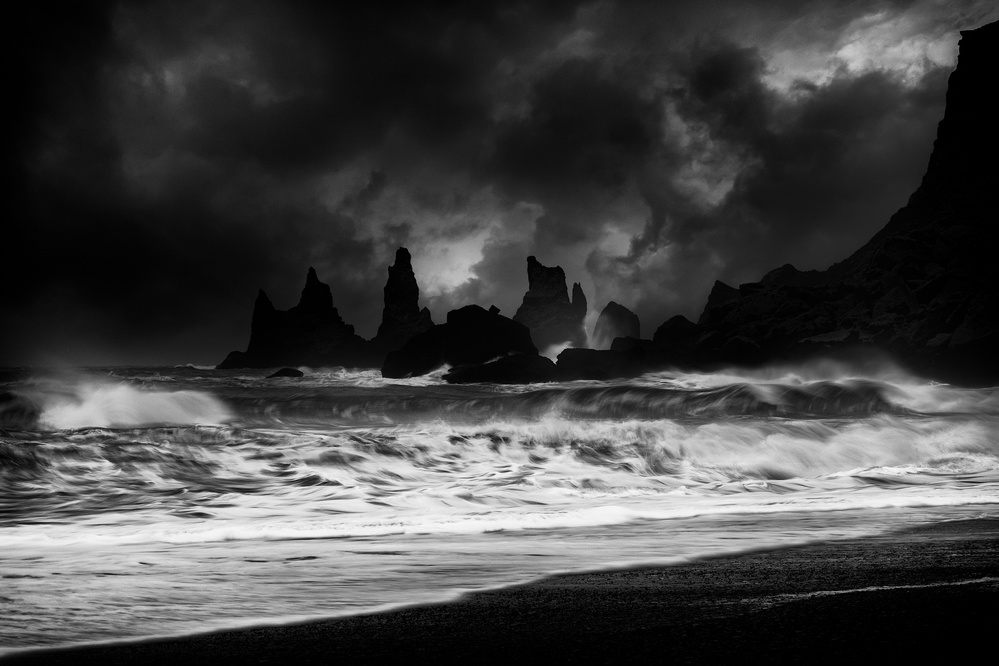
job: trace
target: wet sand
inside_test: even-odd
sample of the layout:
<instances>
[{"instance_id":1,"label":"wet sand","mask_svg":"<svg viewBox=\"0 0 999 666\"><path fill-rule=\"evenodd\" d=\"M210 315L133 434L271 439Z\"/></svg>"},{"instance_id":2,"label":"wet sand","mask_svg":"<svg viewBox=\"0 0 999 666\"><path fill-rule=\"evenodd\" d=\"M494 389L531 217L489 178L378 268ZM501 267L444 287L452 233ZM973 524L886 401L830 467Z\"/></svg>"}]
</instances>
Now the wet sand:
<instances>
[{"instance_id":1,"label":"wet sand","mask_svg":"<svg viewBox=\"0 0 999 666\"><path fill-rule=\"evenodd\" d=\"M392 663L415 660L443 663L717 663L724 660L755 663L788 660L798 663L916 659L995 659L994 636L999 598L999 519L983 518L936 524L874 538L824 543L708 559L678 566L563 575L515 587L466 595L458 601L295 625L254 628L155 641L27 652L5 658L3 664L186 664L263 663L267 664Z\"/></svg>"}]
</instances>

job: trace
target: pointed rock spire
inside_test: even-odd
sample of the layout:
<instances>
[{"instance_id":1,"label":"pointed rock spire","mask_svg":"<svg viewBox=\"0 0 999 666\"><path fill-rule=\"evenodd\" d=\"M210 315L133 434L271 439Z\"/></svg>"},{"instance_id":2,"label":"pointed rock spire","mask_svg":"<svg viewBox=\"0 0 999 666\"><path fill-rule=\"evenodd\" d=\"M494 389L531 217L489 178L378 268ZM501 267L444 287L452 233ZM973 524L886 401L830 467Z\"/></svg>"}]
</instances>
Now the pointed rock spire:
<instances>
[{"instance_id":1,"label":"pointed rock spire","mask_svg":"<svg viewBox=\"0 0 999 666\"><path fill-rule=\"evenodd\" d=\"M409 250L401 246L396 252L394 264L388 267L388 279L384 288L384 305L382 319L374 342L389 350L400 347L413 336L434 326L428 308L419 309L419 289L412 266L411 256Z\"/></svg>"},{"instance_id":2,"label":"pointed rock spire","mask_svg":"<svg viewBox=\"0 0 999 666\"><path fill-rule=\"evenodd\" d=\"M331 290L328 285L320 281L314 268L310 267L307 274L306 283L301 293L300 301L295 308L303 314L307 313L313 316L327 317L334 311Z\"/></svg>"}]
</instances>

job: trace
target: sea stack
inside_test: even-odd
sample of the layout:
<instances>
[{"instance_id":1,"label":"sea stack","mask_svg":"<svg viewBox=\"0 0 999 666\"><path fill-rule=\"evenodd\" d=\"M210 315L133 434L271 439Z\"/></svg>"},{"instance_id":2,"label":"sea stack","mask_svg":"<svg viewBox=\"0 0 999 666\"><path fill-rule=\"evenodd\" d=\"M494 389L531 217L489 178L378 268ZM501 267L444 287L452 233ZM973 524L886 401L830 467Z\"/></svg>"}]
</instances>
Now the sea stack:
<instances>
[{"instance_id":1,"label":"sea stack","mask_svg":"<svg viewBox=\"0 0 999 666\"><path fill-rule=\"evenodd\" d=\"M307 365L316 366L365 364L363 357L365 341L354 333L354 327L344 322L333 305L330 287L319 280L314 268L310 267L299 303L287 311L277 310L263 290L258 292L252 317L250 340L246 352L231 352L217 369Z\"/></svg>"},{"instance_id":2,"label":"sea stack","mask_svg":"<svg viewBox=\"0 0 999 666\"><path fill-rule=\"evenodd\" d=\"M407 248L401 247L396 252L394 264L388 267L388 279L384 288L384 304L382 320L373 343L386 352L397 349L415 335L434 326L429 309L419 307L419 287L412 266L410 253Z\"/></svg>"},{"instance_id":3,"label":"sea stack","mask_svg":"<svg viewBox=\"0 0 999 666\"><path fill-rule=\"evenodd\" d=\"M513 354L537 356L538 351L533 343L529 329L524 325L499 314L495 308L487 310L477 305L469 305L448 313L446 323L433 326L410 339L401 349L391 352L386 356L382 369L383 377L398 378L424 375L446 364L451 366L480 365L501 357Z\"/></svg>"},{"instance_id":4,"label":"sea stack","mask_svg":"<svg viewBox=\"0 0 999 666\"><path fill-rule=\"evenodd\" d=\"M601 312L595 324L592 345L594 349L610 349L615 338L622 337L640 339L640 322L638 316L627 308L611 300Z\"/></svg>"},{"instance_id":5,"label":"sea stack","mask_svg":"<svg viewBox=\"0 0 999 666\"><path fill-rule=\"evenodd\" d=\"M513 319L529 328L535 345L542 351L552 345L567 344L576 347L586 347L587 338L583 322L587 311L586 299L578 282L573 284L571 301L567 291L565 274L561 266L545 267L533 255L527 258L529 288Z\"/></svg>"}]
</instances>

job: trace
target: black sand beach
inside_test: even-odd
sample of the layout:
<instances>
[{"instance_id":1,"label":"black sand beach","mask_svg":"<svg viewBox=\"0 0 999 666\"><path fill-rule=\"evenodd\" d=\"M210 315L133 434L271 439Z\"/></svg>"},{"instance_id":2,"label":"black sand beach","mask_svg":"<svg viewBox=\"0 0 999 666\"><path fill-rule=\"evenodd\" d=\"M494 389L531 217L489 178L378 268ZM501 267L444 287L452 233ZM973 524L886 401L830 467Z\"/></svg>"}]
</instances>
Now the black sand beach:
<instances>
[{"instance_id":1,"label":"black sand beach","mask_svg":"<svg viewBox=\"0 0 999 666\"><path fill-rule=\"evenodd\" d=\"M624 663L644 661L673 663L768 662L779 660L814 663L847 660L867 663L877 659L944 658L950 661L986 657L991 651L999 589L999 519L985 518L942 523L868 539L823 543L709 559L679 566L564 575L520 586L468 595L455 602L290 626L266 627L147 642L21 653L2 660L8 664L42 664L393 663L414 660L442 663L554 662L559 663Z\"/></svg>"}]
</instances>

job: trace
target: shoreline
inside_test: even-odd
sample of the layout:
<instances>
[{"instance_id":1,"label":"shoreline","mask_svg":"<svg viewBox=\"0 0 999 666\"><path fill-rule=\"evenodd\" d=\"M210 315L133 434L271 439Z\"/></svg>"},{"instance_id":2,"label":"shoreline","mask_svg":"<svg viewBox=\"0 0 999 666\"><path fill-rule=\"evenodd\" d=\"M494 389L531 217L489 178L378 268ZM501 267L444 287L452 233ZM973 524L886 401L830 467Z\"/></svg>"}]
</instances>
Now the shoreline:
<instances>
[{"instance_id":1,"label":"shoreline","mask_svg":"<svg viewBox=\"0 0 999 666\"><path fill-rule=\"evenodd\" d=\"M999 600L999 518L977 518L930 524L877 536L710 557L678 565L561 574L524 584L467 594L453 601L291 624L258 626L188 636L20 651L0 657L2 664L261 663L383 663L418 657L446 662L569 661L579 663L612 663L644 658L688 663L727 658L756 661L790 657L810 660L910 656L972 656L983 649L976 641L991 634L990 606Z\"/></svg>"}]
</instances>

